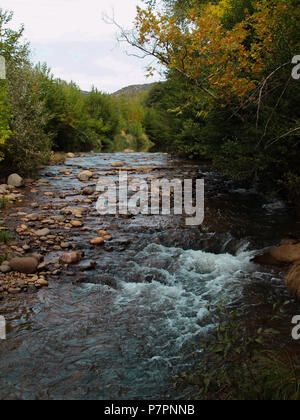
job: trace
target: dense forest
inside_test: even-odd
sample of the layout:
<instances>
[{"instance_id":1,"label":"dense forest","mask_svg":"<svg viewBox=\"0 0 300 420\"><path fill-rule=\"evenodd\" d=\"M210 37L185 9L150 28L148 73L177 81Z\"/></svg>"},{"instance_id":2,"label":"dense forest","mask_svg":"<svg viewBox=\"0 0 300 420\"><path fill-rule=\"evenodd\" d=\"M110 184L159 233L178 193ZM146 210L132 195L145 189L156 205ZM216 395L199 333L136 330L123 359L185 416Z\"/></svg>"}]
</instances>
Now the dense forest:
<instances>
[{"instance_id":1,"label":"dense forest","mask_svg":"<svg viewBox=\"0 0 300 420\"><path fill-rule=\"evenodd\" d=\"M74 84L55 79L46 64L35 66L30 62L30 45L22 43L23 27L17 32L10 29L12 14L2 11L0 21L0 52L7 60L7 80L1 80L0 103L1 120L0 130L2 173L8 167L23 174L30 174L41 164L49 161L52 151L121 151L127 148L139 151L151 150L186 154L211 162L216 169L235 179L264 189L275 194L281 194L294 201L299 199L300 171L299 166L300 82L292 77L293 59L299 52L299 0L221 0L217 1L197 0L173 0L145 1L145 9L138 8L134 30L122 30L121 37L161 65L167 80L154 85L149 92L112 96L94 89L87 96ZM156 70L151 66L148 71L150 75Z\"/></svg>"}]
</instances>

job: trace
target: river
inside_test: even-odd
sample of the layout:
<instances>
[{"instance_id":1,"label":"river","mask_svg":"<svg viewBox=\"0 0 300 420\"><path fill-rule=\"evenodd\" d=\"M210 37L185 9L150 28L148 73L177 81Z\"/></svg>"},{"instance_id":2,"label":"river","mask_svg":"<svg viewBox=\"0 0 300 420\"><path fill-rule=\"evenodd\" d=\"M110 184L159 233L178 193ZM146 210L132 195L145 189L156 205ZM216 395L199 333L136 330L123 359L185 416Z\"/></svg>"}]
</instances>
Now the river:
<instances>
[{"instance_id":1,"label":"river","mask_svg":"<svg viewBox=\"0 0 300 420\"><path fill-rule=\"evenodd\" d=\"M0 399L163 399L180 398L181 394L173 389L170 377L188 367L190 360L181 356L214 329L210 312L206 309L207 305L217 305L224 300L229 304L239 305L248 314L263 318L270 305L279 297L287 295L280 270L257 266L250 261L257 250L277 243L289 232L295 230L296 220L285 207L252 190L239 189L230 182L204 165L191 161L185 161L162 154L141 153L137 154L96 154L68 160L63 166L47 167L41 176L46 183L39 183L35 193L27 191L26 200L18 210L27 213L31 213L30 203L36 200L45 216L57 215L68 200L72 206L79 205L80 189L87 185L95 185L96 180L83 184L76 178L80 170L89 168L103 177L111 171L111 163L123 161L131 168L148 167L154 170L138 172L137 176L146 180L149 176L172 178L205 178L205 223L200 227L186 227L183 216L153 216L139 215L129 219L116 216L98 216L94 204L86 204L85 230L77 230L72 239L74 245L85 252L85 261L97 261L95 270L84 272L78 266L71 269L75 272L50 279L50 287L32 295L26 294L5 298L1 303L1 314L7 319L8 327L7 340L0 342ZM103 248L90 247L89 241L101 227L111 233L112 241ZM18 217L11 211L6 214L7 223L14 227ZM61 167L71 169L72 175L58 178ZM44 191L54 191L55 198L43 196ZM60 254L54 251L45 257L52 258ZM66 197L58 198L62 191Z\"/></svg>"}]
</instances>

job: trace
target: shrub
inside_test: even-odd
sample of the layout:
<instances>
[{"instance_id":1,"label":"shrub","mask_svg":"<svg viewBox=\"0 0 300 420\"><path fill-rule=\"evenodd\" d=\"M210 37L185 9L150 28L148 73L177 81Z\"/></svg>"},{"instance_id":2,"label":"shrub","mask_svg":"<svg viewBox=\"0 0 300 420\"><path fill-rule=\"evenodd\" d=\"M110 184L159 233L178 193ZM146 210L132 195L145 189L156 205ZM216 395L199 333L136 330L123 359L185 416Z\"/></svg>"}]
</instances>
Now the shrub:
<instances>
[{"instance_id":1,"label":"shrub","mask_svg":"<svg viewBox=\"0 0 300 420\"><path fill-rule=\"evenodd\" d=\"M173 378L175 388L186 389L194 389L188 392L187 397L192 399L241 400L298 400L300 396L300 361L297 355L287 352L277 352L272 350L273 340L280 332L272 328L261 329L250 331L240 320L240 311L227 311L219 307L216 311L218 317L226 311L226 320L220 321L212 338L200 345L203 351L200 365L192 370L183 373ZM284 307L275 305L273 320L281 318L278 313L284 313ZM289 302L284 303L285 307Z\"/></svg>"}]
</instances>

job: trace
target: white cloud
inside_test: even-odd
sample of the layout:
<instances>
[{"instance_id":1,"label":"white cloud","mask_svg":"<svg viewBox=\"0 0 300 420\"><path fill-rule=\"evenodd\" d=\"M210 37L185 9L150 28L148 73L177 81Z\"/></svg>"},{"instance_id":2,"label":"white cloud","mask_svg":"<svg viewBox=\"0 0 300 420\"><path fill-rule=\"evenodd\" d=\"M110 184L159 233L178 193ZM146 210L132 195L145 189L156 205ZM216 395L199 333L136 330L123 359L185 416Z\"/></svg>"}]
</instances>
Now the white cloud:
<instances>
[{"instance_id":1,"label":"white cloud","mask_svg":"<svg viewBox=\"0 0 300 420\"><path fill-rule=\"evenodd\" d=\"M25 26L25 36L30 42L33 48L35 61L46 61L56 76L68 80L73 80L79 84L81 88L87 90L93 85L102 90L111 92L129 84L144 83L154 81L144 78L146 63L134 57L128 57L116 42L116 35L117 29L112 25L106 24L102 19L102 13L112 14L113 9L117 20L122 26L130 27L135 16L136 6L141 0L1 0L1 8L14 11L14 25L18 26L23 22Z\"/></svg>"}]
</instances>

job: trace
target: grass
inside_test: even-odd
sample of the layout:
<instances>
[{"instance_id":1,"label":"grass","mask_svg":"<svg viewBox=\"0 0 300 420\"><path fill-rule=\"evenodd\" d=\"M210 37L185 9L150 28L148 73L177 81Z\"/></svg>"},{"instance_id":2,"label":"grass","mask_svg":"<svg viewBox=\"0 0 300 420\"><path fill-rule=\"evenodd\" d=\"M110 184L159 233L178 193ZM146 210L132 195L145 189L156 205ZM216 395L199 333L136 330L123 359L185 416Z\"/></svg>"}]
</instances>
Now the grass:
<instances>
[{"instance_id":1,"label":"grass","mask_svg":"<svg viewBox=\"0 0 300 420\"><path fill-rule=\"evenodd\" d=\"M0 243L1 243L6 245L13 240L13 234L12 236L11 232L3 230L4 231L0 231Z\"/></svg>"},{"instance_id":2,"label":"grass","mask_svg":"<svg viewBox=\"0 0 300 420\"><path fill-rule=\"evenodd\" d=\"M1 197L0 200L0 209L5 209L7 206L9 202L9 200L7 198L3 197Z\"/></svg>"}]
</instances>

